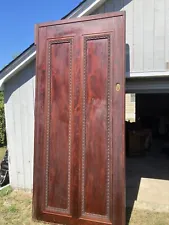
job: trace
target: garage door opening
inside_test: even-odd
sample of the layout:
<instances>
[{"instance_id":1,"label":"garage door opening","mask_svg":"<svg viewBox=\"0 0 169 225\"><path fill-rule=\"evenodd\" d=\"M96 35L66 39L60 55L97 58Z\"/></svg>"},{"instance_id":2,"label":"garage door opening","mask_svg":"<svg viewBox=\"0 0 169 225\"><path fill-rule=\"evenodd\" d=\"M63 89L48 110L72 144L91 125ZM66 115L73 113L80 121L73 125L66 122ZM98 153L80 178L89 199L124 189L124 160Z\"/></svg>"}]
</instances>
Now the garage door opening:
<instances>
[{"instance_id":1,"label":"garage door opening","mask_svg":"<svg viewBox=\"0 0 169 225\"><path fill-rule=\"evenodd\" d=\"M127 206L132 208L134 205L150 207L169 208L169 137L169 94L126 94L126 199Z\"/></svg>"}]
</instances>

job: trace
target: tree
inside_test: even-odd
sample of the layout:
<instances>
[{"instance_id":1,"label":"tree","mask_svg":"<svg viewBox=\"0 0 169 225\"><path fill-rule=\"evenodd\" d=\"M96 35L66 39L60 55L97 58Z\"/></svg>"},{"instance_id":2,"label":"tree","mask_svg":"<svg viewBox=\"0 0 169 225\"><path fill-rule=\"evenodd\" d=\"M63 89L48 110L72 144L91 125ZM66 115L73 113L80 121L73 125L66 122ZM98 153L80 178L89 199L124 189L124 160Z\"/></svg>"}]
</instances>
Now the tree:
<instances>
[{"instance_id":1,"label":"tree","mask_svg":"<svg viewBox=\"0 0 169 225\"><path fill-rule=\"evenodd\" d=\"M3 92L0 92L0 146L2 146L6 145L6 129L5 120L4 105L4 96Z\"/></svg>"}]
</instances>

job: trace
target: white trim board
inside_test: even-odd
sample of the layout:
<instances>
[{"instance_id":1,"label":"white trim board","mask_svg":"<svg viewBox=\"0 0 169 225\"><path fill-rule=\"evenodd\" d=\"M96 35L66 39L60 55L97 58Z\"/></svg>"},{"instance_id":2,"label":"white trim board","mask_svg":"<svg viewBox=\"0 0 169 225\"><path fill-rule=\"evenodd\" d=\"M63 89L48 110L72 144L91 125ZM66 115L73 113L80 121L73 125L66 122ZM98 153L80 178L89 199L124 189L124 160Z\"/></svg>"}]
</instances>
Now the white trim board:
<instances>
[{"instance_id":1,"label":"white trim board","mask_svg":"<svg viewBox=\"0 0 169 225\"><path fill-rule=\"evenodd\" d=\"M86 0L88 1L84 2L84 4L83 4L74 12L67 17L66 18L66 19L75 18L79 18L83 16L89 15L90 14L105 2L107 0Z\"/></svg>"},{"instance_id":2,"label":"white trim board","mask_svg":"<svg viewBox=\"0 0 169 225\"><path fill-rule=\"evenodd\" d=\"M3 84L8 80L22 69L27 65L34 59L36 58L36 51L35 51L24 60L19 64L12 70L8 73L1 79L0 80L0 90L3 90L4 89L4 85Z\"/></svg>"},{"instance_id":3,"label":"white trim board","mask_svg":"<svg viewBox=\"0 0 169 225\"><path fill-rule=\"evenodd\" d=\"M150 71L146 72L126 72L126 78L134 78L149 77L156 77L169 76L169 71Z\"/></svg>"}]
</instances>

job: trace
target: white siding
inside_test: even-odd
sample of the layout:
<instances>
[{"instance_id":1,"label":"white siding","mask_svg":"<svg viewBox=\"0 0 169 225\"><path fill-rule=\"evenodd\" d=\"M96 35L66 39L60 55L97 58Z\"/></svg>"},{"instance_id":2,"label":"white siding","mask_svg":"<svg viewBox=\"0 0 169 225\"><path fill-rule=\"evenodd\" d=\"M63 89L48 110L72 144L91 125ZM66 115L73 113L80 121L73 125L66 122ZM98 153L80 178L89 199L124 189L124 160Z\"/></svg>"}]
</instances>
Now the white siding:
<instances>
[{"instance_id":1,"label":"white siding","mask_svg":"<svg viewBox=\"0 0 169 225\"><path fill-rule=\"evenodd\" d=\"M5 116L6 122L7 140L8 144L7 144L8 149L10 149L9 154L9 168L10 180L13 187L17 187L18 183L17 172L16 165L17 167L17 156L15 153L14 140L15 142L15 128L14 124L15 124L13 113L14 115L13 109L12 98L10 97L10 93L9 95L5 94ZM6 86L5 93L9 93L12 91L13 87L10 88L10 92L8 89L9 86Z\"/></svg>"},{"instance_id":2,"label":"white siding","mask_svg":"<svg viewBox=\"0 0 169 225\"><path fill-rule=\"evenodd\" d=\"M105 5L104 4L101 6L92 13L92 15L104 13L105 11Z\"/></svg>"},{"instance_id":3,"label":"white siding","mask_svg":"<svg viewBox=\"0 0 169 225\"><path fill-rule=\"evenodd\" d=\"M122 9L123 7L123 0L115 0L113 1L114 11L118 11Z\"/></svg>"},{"instance_id":4,"label":"white siding","mask_svg":"<svg viewBox=\"0 0 169 225\"><path fill-rule=\"evenodd\" d=\"M134 13L133 36L133 41L134 39L133 48L133 60L134 64L133 67L133 71L143 71L143 0L134 0Z\"/></svg>"},{"instance_id":5,"label":"white siding","mask_svg":"<svg viewBox=\"0 0 169 225\"><path fill-rule=\"evenodd\" d=\"M166 62L169 62L169 1L167 0L166 0L165 7L165 16L166 14L165 19L165 56ZM169 71L169 66L168 69Z\"/></svg>"},{"instance_id":6,"label":"white siding","mask_svg":"<svg viewBox=\"0 0 169 225\"><path fill-rule=\"evenodd\" d=\"M107 0L106 4L105 5L105 12L110 12L114 11L114 6L112 0Z\"/></svg>"},{"instance_id":7,"label":"white siding","mask_svg":"<svg viewBox=\"0 0 169 225\"><path fill-rule=\"evenodd\" d=\"M166 67L168 61L169 63L169 0L108 0L101 6L101 10L97 9L93 14L99 13L123 10L127 11L126 12L126 49L129 49L129 60L127 57L127 62L131 65L127 65L127 72L130 67L130 72L141 72L164 71L169 70Z\"/></svg>"},{"instance_id":8,"label":"white siding","mask_svg":"<svg viewBox=\"0 0 169 225\"><path fill-rule=\"evenodd\" d=\"M8 81L5 85L5 108L7 131L7 140L9 153L10 181L12 186L18 188L31 189L33 184L32 180L33 176L33 162L34 128L34 86L35 66L35 62L32 62L22 71Z\"/></svg>"},{"instance_id":9,"label":"white siding","mask_svg":"<svg viewBox=\"0 0 169 225\"><path fill-rule=\"evenodd\" d=\"M130 0L124 0L124 3L125 9L128 13L126 15L126 33L127 31L126 40L127 48L125 49L127 50L126 53L127 53L126 56L126 68L127 72L132 71L133 71L133 44L134 40L133 42L134 36L133 38L133 33L134 19L133 21L134 15L134 6L133 2L129 2L131 3L129 5L128 2Z\"/></svg>"},{"instance_id":10,"label":"white siding","mask_svg":"<svg viewBox=\"0 0 169 225\"><path fill-rule=\"evenodd\" d=\"M165 41L165 31L164 33L165 27L165 3L164 5L165 0L155 0L155 4L154 6L155 10L154 19L154 69L157 70L160 65L163 69L165 65L165 45L164 47Z\"/></svg>"},{"instance_id":11,"label":"white siding","mask_svg":"<svg viewBox=\"0 0 169 225\"><path fill-rule=\"evenodd\" d=\"M166 62L169 62L169 1L166 0L165 9L165 16L166 14L165 19L165 56ZM169 71L169 66L168 69Z\"/></svg>"},{"instance_id":12,"label":"white siding","mask_svg":"<svg viewBox=\"0 0 169 225\"><path fill-rule=\"evenodd\" d=\"M144 0L143 4L144 9L143 18L144 29L143 31L143 35L144 51L143 49L144 69L146 71L151 71L154 65L154 60L153 56L154 52L154 0Z\"/></svg>"}]
</instances>

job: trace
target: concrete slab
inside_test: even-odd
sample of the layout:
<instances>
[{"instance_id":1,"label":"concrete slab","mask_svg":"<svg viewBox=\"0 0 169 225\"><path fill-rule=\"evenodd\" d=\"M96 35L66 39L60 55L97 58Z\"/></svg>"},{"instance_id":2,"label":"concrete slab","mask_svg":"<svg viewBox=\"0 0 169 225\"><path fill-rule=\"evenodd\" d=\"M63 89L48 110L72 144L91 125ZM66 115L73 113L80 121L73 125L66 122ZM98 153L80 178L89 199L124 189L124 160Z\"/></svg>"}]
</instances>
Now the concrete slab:
<instances>
[{"instance_id":1,"label":"concrete slab","mask_svg":"<svg viewBox=\"0 0 169 225\"><path fill-rule=\"evenodd\" d=\"M135 201L134 204L134 209L145 210L157 212L162 212L169 213L169 205L158 204L152 203L141 201Z\"/></svg>"},{"instance_id":2,"label":"concrete slab","mask_svg":"<svg viewBox=\"0 0 169 225\"><path fill-rule=\"evenodd\" d=\"M169 181L167 180L154 179L146 178L141 178L139 189L137 197L137 201L142 201L165 205L169 205Z\"/></svg>"}]
</instances>

